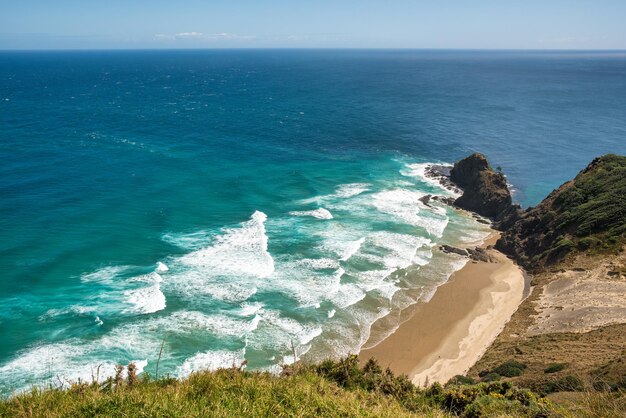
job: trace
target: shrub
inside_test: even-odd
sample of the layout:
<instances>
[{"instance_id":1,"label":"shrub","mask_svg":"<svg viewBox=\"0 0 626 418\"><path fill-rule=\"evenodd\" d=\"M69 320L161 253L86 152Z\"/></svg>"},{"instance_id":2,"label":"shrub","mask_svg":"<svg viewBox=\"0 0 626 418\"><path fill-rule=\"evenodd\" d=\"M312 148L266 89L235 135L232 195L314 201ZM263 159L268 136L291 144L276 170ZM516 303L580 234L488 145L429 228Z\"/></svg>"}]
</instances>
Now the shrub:
<instances>
[{"instance_id":1,"label":"shrub","mask_svg":"<svg viewBox=\"0 0 626 418\"><path fill-rule=\"evenodd\" d=\"M564 251L568 251L572 249L574 246L574 244L570 239L564 238L557 242L555 248L554 246L554 250Z\"/></svg>"},{"instance_id":2,"label":"shrub","mask_svg":"<svg viewBox=\"0 0 626 418\"><path fill-rule=\"evenodd\" d=\"M522 375L526 365L516 361L512 360L504 363L494 369L493 372L494 372L502 376L509 377L513 377Z\"/></svg>"},{"instance_id":3,"label":"shrub","mask_svg":"<svg viewBox=\"0 0 626 418\"><path fill-rule=\"evenodd\" d=\"M482 383L483 382L493 382L497 381L501 379L501 375L495 372L490 372L486 374L481 378Z\"/></svg>"},{"instance_id":4,"label":"shrub","mask_svg":"<svg viewBox=\"0 0 626 418\"><path fill-rule=\"evenodd\" d=\"M548 374L553 373L555 373L563 370L567 367L567 363L554 363L549 365L544 369L544 373Z\"/></svg>"},{"instance_id":5,"label":"shrub","mask_svg":"<svg viewBox=\"0 0 626 418\"><path fill-rule=\"evenodd\" d=\"M578 241L577 245L579 249L584 251L599 244L599 240L595 238L591 237L585 237Z\"/></svg>"},{"instance_id":6,"label":"shrub","mask_svg":"<svg viewBox=\"0 0 626 418\"><path fill-rule=\"evenodd\" d=\"M468 376L459 375L455 375L448 383L448 384L453 385L471 385L475 384L475 383L474 379Z\"/></svg>"},{"instance_id":7,"label":"shrub","mask_svg":"<svg viewBox=\"0 0 626 418\"><path fill-rule=\"evenodd\" d=\"M584 390L584 385L580 378L572 375L568 375L553 381L547 382L540 386L539 390L541 394L546 395L552 393L558 392L569 391L579 392Z\"/></svg>"}]
</instances>

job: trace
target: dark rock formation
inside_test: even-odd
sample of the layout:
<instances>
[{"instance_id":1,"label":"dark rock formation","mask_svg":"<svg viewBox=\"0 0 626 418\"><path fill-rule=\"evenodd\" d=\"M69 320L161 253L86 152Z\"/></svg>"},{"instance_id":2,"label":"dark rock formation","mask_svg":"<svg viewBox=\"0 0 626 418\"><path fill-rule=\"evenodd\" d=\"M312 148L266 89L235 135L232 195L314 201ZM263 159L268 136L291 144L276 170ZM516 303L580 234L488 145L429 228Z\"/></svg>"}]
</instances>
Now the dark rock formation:
<instances>
[{"instance_id":1,"label":"dark rock formation","mask_svg":"<svg viewBox=\"0 0 626 418\"><path fill-rule=\"evenodd\" d=\"M433 208L431 207L433 206L429 204L430 201L433 196L429 194L419 198L418 200L424 204L425 206Z\"/></svg>"},{"instance_id":2,"label":"dark rock formation","mask_svg":"<svg viewBox=\"0 0 626 418\"><path fill-rule=\"evenodd\" d=\"M445 244L444 244L440 246L440 249L445 253L452 253L457 254L463 256L468 256L469 254L467 250L458 248L456 247Z\"/></svg>"},{"instance_id":3,"label":"dark rock formation","mask_svg":"<svg viewBox=\"0 0 626 418\"><path fill-rule=\"evenodd\" d=\"M485 156L481 154L475 153L455 164L450 173L450 179L463 190L463 195L454 201L455 206L495 220L494 226L500 229L505 229L514 223L520 210L519 206L512 204L512 199L506 183L506 179L502 173L494 171L490 166Z\"/></svg>"},{"instance_id":4,"label":"dark rock formation","mask_svg":"<svg viewBox=\"0 0 626 418\"><path fill-rule=\"evenodd\" d=\"M475 249L469 248L467 249L470 259L475 260L473 261L489 262L493 262L494 260L489 254L486 249L479 247L473 248Z\"/></svg>"},{"instance_id":5,"label":"dark rock formation","mask_svg":"<svg viewBox=\"0 0 626 418\"><path fill-rule=\"evenodd\" d=\"M452 197L444 196L433 196L432 199L437 201L441 202L450 206L454 206L454 201L456 200Z\"/></svg>"},{"instance_id":6,"label":"dark rock formation","mask_svg":"<svg viewBox=\"0 0 626 418\"><path fill-rule=\"evenodd\" d=\"M464 249L444 244L439 247L444 253L452 253L467 257L474 261L487 262L494 262L493 258L491 257L486 249L480 247L470 248Z\"/></svg>"},{"instance_id":7,"label":"dark rock formation","mask_svg":"<svg viewBox=\"0 0 626 418\"><path fill-rule=\"evenodd\" d=\"M425 169L425 173L426 177L436 180L445 188L455 193L462 193L458 185L451 180L450 175L451 167L443 165L430 165Z\"/></svg>"}]
</instances>

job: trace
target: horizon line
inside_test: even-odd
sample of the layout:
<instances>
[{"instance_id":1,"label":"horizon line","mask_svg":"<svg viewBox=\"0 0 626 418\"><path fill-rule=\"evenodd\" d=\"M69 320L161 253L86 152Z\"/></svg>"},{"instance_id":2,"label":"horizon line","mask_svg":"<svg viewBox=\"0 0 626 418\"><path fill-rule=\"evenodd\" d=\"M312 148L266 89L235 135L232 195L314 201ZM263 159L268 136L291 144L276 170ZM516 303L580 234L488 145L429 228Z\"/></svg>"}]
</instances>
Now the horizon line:
<instances>
[{"instance_id":1,"label":"horizon line","mask_svg":"<svg viewBox=\"0 0 626 418\"><path fill-rule=\"evenodd\" d=\"M61 52L80 51L85 52L108 51L208 51L231 50L327 50L347 51L349 50L378 51L472 51L479 52L483 51L498 52L626 52L626 48L596 48L592 49L574 48L471 48L445 47L234 47L231 46L227 47L194 47L172 48L147 47L141 48L29 48L0 48L0 52Z\"/></svg>"}]
</instances>

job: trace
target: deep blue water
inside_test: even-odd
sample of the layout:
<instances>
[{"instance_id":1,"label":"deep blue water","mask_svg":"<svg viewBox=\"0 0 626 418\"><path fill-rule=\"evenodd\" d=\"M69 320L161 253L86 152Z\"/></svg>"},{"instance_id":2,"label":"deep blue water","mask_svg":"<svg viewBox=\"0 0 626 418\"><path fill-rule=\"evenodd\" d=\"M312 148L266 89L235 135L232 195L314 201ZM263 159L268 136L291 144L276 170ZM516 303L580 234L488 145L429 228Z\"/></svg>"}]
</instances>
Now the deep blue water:
<instances>
[{"instance_id":1,"label":"deep blue water","mask_svg":"<svg viewBox=\"0 0 626 418\"><path fill-rule=\"evenodd\" d=\"M0 264L4 276L0 283L0 385L11 390L58 374L87 377L92 365L144 360L151 372L161 343L165 339L163 366L168 372L182 375L197 367L215 367L246 357L254 368L264 368L288 361L291 340L312 357L357 350L368 339L370 323L424 297L460 263L433 250L436 243L478 239L485 233L477 223L448 208L428 209L416 200L425 193L445 193L419 175L423 162L453 162L473 151L483 152L506 172L521 205L533 205L599 155L610 152L626 154L626 52L343 51L235 50L207 51L0 52ZM158 261L170 270L154 272Z\"/></svg>"}]
</instances>

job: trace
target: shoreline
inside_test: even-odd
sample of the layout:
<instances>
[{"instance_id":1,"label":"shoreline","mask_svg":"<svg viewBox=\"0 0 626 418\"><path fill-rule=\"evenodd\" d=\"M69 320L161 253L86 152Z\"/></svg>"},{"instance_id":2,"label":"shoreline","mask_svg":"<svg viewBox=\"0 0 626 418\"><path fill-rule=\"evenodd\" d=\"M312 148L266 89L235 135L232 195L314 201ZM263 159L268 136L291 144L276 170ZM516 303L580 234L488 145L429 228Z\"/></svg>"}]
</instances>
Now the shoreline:
<instances>
[{"instance_id":1,"label":"shoreline","mask_svg":"<svg viewBox=\"0 0 626 418\"><path fill-rule=\"evenodd\" d=\"M429 302L420 302L407 310L406 318L394 332L375 346L360 351L361 362L375 357L382 367L388 367L397 374L406 374L418 386L435 382L445 383L455 375L464 374L479 360L503 329L524 298L526 281L523 270L499 251L492 249L487 249L494 262L469 262L451 275L447 282L439 286ZM495 232L480 246L486 249L496 241L499 233Z\"/></svg>"}]
</instances>

